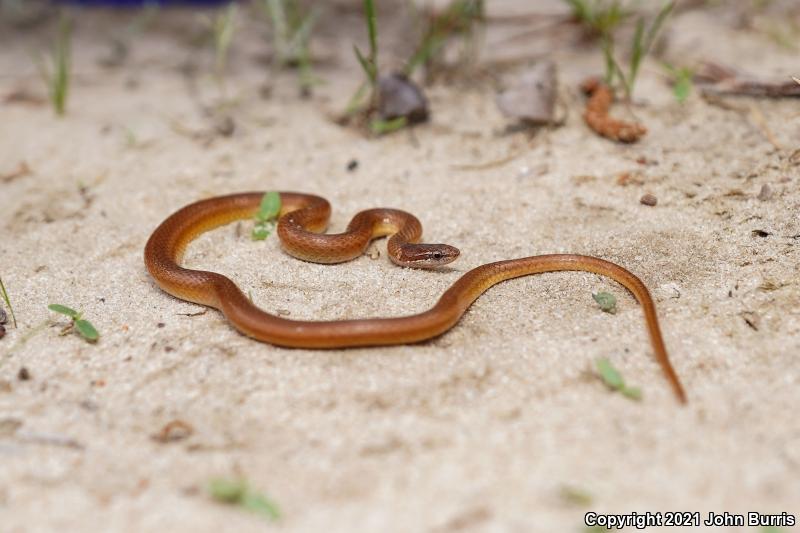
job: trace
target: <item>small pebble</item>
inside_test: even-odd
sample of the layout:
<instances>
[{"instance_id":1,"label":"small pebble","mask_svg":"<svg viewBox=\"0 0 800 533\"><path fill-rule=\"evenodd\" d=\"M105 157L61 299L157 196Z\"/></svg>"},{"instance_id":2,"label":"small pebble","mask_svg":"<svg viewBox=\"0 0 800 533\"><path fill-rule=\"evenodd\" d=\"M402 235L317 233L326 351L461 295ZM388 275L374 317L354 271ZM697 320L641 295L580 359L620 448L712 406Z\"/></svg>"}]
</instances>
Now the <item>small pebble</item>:
<instances>
[{"instance_id":1,"label":"small pebble","mask_svg":"<svg viewBox=\"0 0 800 533\"><path fill-rule=\"evenodd\" d=\"M769 184L763 184L758 195L758 199L762 201L767 201L771 199L773 195L773 191Z\"/></svg>"},{"instance_id":2,"label":"small pebble","mask_svg":"<svg viewBox=\"0 0 800 533\"><path fill-rule=\"evenodd\" d=\"M222 136L227 137L232 136L236 128L236 124L233 118L229 116L223 116L216 119L214 125L214 129L216 133Z\"/></svg>"},{"instance_id":3,"label":"small pebble","mask_svg":"<svg viewBox=\"0 0 800 533\"><path fill-rule=\"evenodd\" d=\"M347 171L352 172L356 170L358 168L359 164L358 160L354 159L353 159L348 162L347 167Z\"/></svg>"},{"instance_id":4,"label":"small pebble","mask_svg":"<svg viewBox=\"0 0 800 533\"><path fill-rule=\"evenodd\" d=\"M403 74L399 73L393 73L388 75L381 76L378 80L378 109L381 120L390 120L400 117L406 117L408 123L412 124L426 121L428 117L427 101L421 89L412 81Z\"/></svg>"},{"instance_id":5,"label":"small pebble","mask_svg":"<svg viewBox=\"0 0 800 533\"><path fill-rule=\"evenodd\" d=\"M6 324L7 322L7 315L5 311L1 308L0 309L0 324Z\"/></svg>"},{"instance_id":6,"label":"small pebble","mask_svg":"<svg viewBox=\"0 0 800 533\"><path fill-rule=\"evenodd\" d=\"M640 199L640 203L644 205L651 206L656 206L658 201L657 197L652 194L648 193L643 195Z\"/></svg>"},{"instance_id":7,"label":"small pebble","mask_svg":"<svg viewBox=\"0 0 800 533\"><path fill-rule=\"evenodd\" d=\"M20 381L27 381L31 379L31 376L29 370L25 367L24 366L20 368L20 369L17 376Z\"/></svg>"},{"instance_id":8,"label":"small pebble","mask_svg":"<svg viewBox=\"0 0 800 533\"><path fill-rule=\"evenodd\" d=\"M538 63L524 73L507 89L497 96L496 103L502 113L507 116L534 125L548 124L553 122L557 91L556 66L552 61L544 61Z\"/></svg>"}]
</instances>

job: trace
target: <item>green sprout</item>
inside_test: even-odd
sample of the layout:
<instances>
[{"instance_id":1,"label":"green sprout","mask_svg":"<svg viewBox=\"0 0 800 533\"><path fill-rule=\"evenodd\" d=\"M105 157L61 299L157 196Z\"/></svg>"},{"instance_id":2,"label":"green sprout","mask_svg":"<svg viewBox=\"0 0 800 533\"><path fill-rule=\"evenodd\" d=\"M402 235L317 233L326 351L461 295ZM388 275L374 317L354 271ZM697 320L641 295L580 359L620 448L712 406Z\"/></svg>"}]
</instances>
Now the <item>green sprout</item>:
<instances>
[{"instance_id":1,"label":"green sprout","mask_svg":"<svg viewBox=\"0 0 800 533\"><path fill-rule=\"evenodd\" d=\"M596 366L600 376L604 383L611 389L618 392L631 399L636 400L640 400L642 396L641 389L634 387L628 387L619 371L614 367L608 359L604 358L596 359Z\"/></svg>"},{"instance_id":2,"label":"green sprout","mask_svg":"<svg viewBox=\"0 0 800 533\"><path fill-rule=\"evenodd\" d=\"M599 306L602 311L612 314L616 314L616 298L614 295L607 292L601 292L594 294L593 292L592 296Z\"/></svg>"},{"instance_id":3,"label":"green sprout","mask_svg":"<svg viewBox=\"0 0 800 533\"><path fill-rule=\"evenodd\" d=\"M57 116L63 116L66 111L66 105L69 92L71 63L70 45L72 29L70 20L62 13L58 23L58 29L49 60L41 57L38 61L41 74L47 86L49 98Z\"/></svg>"},{"instance_id":4,"label":"green sprout","mask_svg":"<svg viewBox=\"0 0 800 533\"><path fill-rule=\"evenodd\" d=\"M11 302L1 278L0 279L0 292L2 293L2 297L5 303L9 310L15 330L17 327L17 323Z\"/></svg>"},{"instance_id":5,"label":"green sprout","mask_svg":"<svg viewBox=\"0 0 800 533\"><path fill-rule=\"evenodd\" d=\"M219 80L223 80L226 68L228 54L235 32L236 26L237 4L232 2L227 7L214 18L211 25L215 54L215 69L216 75Z\"/></svg>"},{"instance_id":6,"label":"green sprout","mask_svg":"<svg viewBox=\"0 0 800 533\"><path fill-rule=\"evenodd\" d=\"M684 103L688 98L691 93L693 86L694 70L689 67L675 67L669 64L665 63L664 68L672 79L673 89L673 94L677 102Z\"/></svg>"},{"instance_id":7,"label":"green sprout","mask_svg":"<svg viewBox=\"0 0 800 533\"><path fill-rule=\"evenodd\" d=\"M280 519L281 513L279 508L276 503L263 494L250 488L246 481L239 479L233 480L219 478L210 480L207 489L209 494L214 500L231 505L236 505L274 521Z\"/></svg>"},{"instance_id":8,"label":"green sprout","mask_svg":"<svg viewBox=\"0 0 800 533\"><path fill-rule=\"evenodd\" d=\"M276 51L276 60L282 67L297 67L301 91L307 92L315 85L321 84L321 80L313 74L310 47L310 42L313 29L318 17L318 12L313 8L309 11L303 12L297 0L262 0L261 5L273 28L274 47Z\"/></svg>"},{"instance_id":9,"label":"green sprout","mask_svg":"<svg viewBox=\"0 0 800 533\"><path fill-rule=\"evenodd\" d=\"M61 304L51 304L47 307L52 311L64 315L72 319L72 323L66 331L74 328L84 339L91 343L96 342L99 338L99 334L93 325L87 320L82 318L82 313Z\"/></svg>"},{"instance_id":10,"label":"green sprout","mask_svg":"<svg viewBox=\"0 0 800 533\"><path fill-rule=\"evenodd\" d=\"M265 240L272 232L275 228L281 208L281 198L278 192L271 191L264 194L261 201L259 209L254 217L256 222L251 234L252 241Z\"/></svg>"}]
</instances>

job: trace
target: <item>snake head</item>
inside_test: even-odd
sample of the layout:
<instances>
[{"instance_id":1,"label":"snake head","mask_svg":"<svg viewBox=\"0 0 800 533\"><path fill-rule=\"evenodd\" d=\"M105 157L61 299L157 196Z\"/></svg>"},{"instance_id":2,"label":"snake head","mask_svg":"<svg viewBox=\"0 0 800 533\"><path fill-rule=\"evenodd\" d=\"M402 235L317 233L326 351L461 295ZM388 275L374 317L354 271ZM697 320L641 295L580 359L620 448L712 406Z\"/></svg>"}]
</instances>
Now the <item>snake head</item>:
<instances>
[{"instance_id":1,"label":"snake head","mask_svg":"<svg viewBox=\"0 0 800 533\"><path fill-rule=\"evenodd\" d=\"M460 250L452 246L445 244L405 244L401 249L398 259L393 259L398 265L415 268L435 268L446 265L457 259L460 254Z\"/></svg>"}]
</instances>

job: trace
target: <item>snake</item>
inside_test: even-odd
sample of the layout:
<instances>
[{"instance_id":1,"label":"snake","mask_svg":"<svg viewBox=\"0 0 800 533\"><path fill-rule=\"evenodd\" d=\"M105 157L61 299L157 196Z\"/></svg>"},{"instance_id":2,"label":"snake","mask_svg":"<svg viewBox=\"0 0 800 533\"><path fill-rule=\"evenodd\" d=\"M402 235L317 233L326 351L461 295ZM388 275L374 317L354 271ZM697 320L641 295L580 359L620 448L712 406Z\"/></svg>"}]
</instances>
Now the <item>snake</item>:
<instances>
[{"instance_id":1,"label":"snake","mask_svg":"<svg viewBox=\"0 0 800 533\"><path fill-rule=\"evenodd\" d=\"M597 257L573 254L549 254L492 262L469 270L453 283L427 311L407 316L322 321L294 320L268 313L257 306L227 277L219 273L185 268L181 264L187 245L201 234L238 220L254 218L265 192L245 192L202 199L179 209L167 218L153 231L144 249L144 264L159 288L176 298L218 309L238 331L259 341L290 348L327 349L419 343L442 335L456 325L471 305L489 288L506 280L535 274L559 271L583 271L605 276L621 284L636 298L642 308L653 352L677 399L686 404L686 393L670 361L658 321L655 304L645 284L631 272L614 263ZM461 253L451 245L422 243L422 225L415 216L405 211L385 208L370 209L356 213L343 233L326 234L331 212L331 204L320 196L295 192L280 192L281 205L277 223L277 234L284 252L304 261L330 264L350 261L364 254L373 239L388 236L387 249L391 261L402 267L437 269L454 261Z\"/></svg>"}]
</instances>

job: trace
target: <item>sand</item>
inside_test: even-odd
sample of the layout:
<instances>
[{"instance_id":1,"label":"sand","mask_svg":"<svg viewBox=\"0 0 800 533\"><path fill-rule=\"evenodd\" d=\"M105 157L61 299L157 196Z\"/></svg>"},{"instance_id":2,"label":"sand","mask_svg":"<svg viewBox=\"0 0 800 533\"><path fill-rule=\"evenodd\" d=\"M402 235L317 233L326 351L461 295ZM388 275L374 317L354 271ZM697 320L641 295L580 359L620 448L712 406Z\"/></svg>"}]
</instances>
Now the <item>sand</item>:
<instances>
[{"instance_id":1,"label":"sand","mask_svg":"<svg viewBox=\"0 0 800 533\"><path fill-rule=\"evenodd\" d=\"M568 28L520 37L526 27L497 23L487 32L483 60L551 58L558 63L565 124L536 132L512 132L494 104L495 87L523 67L507 68L495 77L458 78L429 87L432 123L375 140L331 122L360 80L349 37L364 42L357 9L337 1L322 24L316 50L325 60L316 71L326 82L311 99L299 98L293 73L276 71L263 61L269 45L258 19L242 20L229 60L225 96L235 129L230 137L215 133L208 111L224 92L210 75L213 53L186 42L203 27L193 15L174 11L130 42L132 56L116 69L97 66L132 16L89 13L76 26L72 92L66 117L56 119L47 104L7 103L0 105L0 174L9 175L24 161L31 173L0 181L0 271L20 322L0 342L0 524L1 531L215 531L548 532L581 530L585 511L800 512L800 420L797 416L800 380L800 241L797 101L726 99L744 112L713 106L694 93L684 105L675 101L656 60L646 63L637 87L635 113L651 130L642 142L628 147L599 139L581 122L578 82L603 68L599 53ZM641 277L655 296L671 358L689 393L689 406L678 406L651 352L639 306L619 285L593 274L552 273L506 282L483 295L454 329L436 340L413 346L327 351L281 349L242 337L215 311L168 297L150 279L141 260L145 241L160 220L191 200L244 190L301 190L326 196L334 206L332 230L341 230L356 211L381 205L410 210L423 221L427 241L452 243L463 251L453 268L440 273L396 268L380 243L380 256L334 266L303 263L282 254L276 237L254 244L247 221L207 233L191 246L185 263L231 276L262 308L291 318L324 320L410 314L424 310L463 272L486 261L568 251L617 261ZM798 76L796 55L757 30L736 30L736 9L724 6L678 13L669 28L664 56L677 62L711 59L766 77ZM30 54L52 34L52 22L32 31L4 27L0 36L0 97L18 91L45 96ZM278 504L284 517L274 526L256 514L212 501L205 488L214 477L243 478ZM47 311L50 302L81 309L103 335L95 346L61 331L68 321ZM595 374L595 359L607 357L644 396L637 403L607 389ZM383 14L386 64L403 56L403 18ZM174 419L193 427L188 438L163 444L152 437ZM618 314L601 313L590 295L601 290L618 296ZM494 15L533 11L525 2L489 2ZM564 486L591 494L588 507L564 498ZM564 11L559 2L542 2L541 12ZM646 192L659 198L655 208L638 202ZM765 184L773 191L767 200L757 196Z\"/></svg>"}]
</instances>

